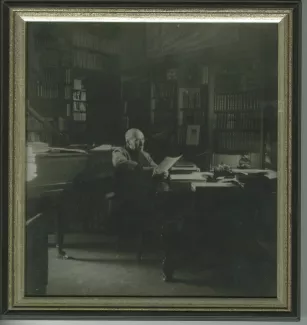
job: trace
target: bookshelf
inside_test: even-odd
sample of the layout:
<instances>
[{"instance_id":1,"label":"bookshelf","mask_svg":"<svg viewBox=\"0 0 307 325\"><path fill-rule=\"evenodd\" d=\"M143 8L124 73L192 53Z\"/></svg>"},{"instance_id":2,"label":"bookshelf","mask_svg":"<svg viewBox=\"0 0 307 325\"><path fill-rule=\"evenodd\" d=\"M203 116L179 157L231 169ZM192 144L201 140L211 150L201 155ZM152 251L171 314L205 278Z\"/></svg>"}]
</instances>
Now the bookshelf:
<instances>
[{"instance_id":1,"label":"bookshelf","mask_svg":"<svg viewBox=\"0 0 307 325\"><path fill-rule=\"evenodd\" d=\"M69 142L82 143L96 137L91 134L99 131L90 131L89 120L95 119L94 114L99 115L100 103L95 93L100 93L105 98L109 90L103 89L103 85L112 80L118 76L118 54L120 50L120 44L117 37L109 32L109 36L102 33L93 25L72 29L66 25L59 25L50 26L32 25L29 31L29 51L28 59L29 73L27 98L33 108L62 132L67 133ZM35 123L29 119L28 139L44 140L45 136ZM55 144L52 138L50 143Z\"/></svg>"},{"instance_id":2,"label":"bookshelf","mask_svg":"<svg viewBox=\"0 0 307 325\"><path fill-rule=\"evenodd\" d=\"M41 26L31 25L28 35L29 45L29 52L27 56L28 64L27 95L27 103L31 107L54 127L65 133L65 124L63 118L64 97L62 77L61 62L63 47L58 38L54 34L52 29L41 28ZM45 129L44 125L36 121L32 115L27 113L27 141L40 141L47 142L51 145L61 145L61 143L66 141L66 138L62 138L48 133Z\"/></svg>"},{"instance_id":3,"label":"bookshelf","mask_svg":"<svg viewBox=\"0 0 307 325\"><path fill-rule=\"evenodd\" d=\"M158 132L162 132L169 129L174 122L174 118L176 115L176 107L177 99L176 101L177 93L177 81L162 81L160 82L155 82L152 84L151 99L152 103L151 110L151 121L154 128Z\"/></svg>"},{"instance_id":4,"label":"bookshelf","mask_svg":"<svg viewBox=\"0 0 307 325\"><path fill-rule=\"evenodd\" d=\"M201 85L197 87L179 88L178 95L178 142L181 147L186 148L190 148L194 147L196 151L197 150L205 148L207 144L206 141L206 126L207 118L206 114L208 95L208 89L207 85Z\"/></svg>"},{"instance_id":5,"label":"bookshelf","mask_svg":"<svg viewBox=\"0 0 307 325\"><path fill-rule=\"evenodd\" d=\"M262 156L263 146L263 112L257 92L253 91L248 92L228 93L219 93L215 94L214 103L215 124L214 127L214 152L220 154L233 154L258 153Z\"/></svg>"}]
</instances>

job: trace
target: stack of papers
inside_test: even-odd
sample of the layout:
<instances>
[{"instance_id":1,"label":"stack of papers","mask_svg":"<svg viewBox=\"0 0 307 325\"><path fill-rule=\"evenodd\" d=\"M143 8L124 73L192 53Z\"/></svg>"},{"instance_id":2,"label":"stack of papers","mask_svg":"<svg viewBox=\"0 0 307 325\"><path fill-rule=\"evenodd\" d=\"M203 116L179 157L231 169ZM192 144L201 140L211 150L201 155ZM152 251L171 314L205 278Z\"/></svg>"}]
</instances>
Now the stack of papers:
<instances>
[{"instance_id":1,"label":"stack of papers","mask_svg":"<svg viewBox=\"0 0 307 325\"><path fill-rule=\"evenodd\" d=\"M26 181L28 182L32 180L37 177L37 171L36 158L36 154L34 151L35 147L34 149L31 145L27 145L26 156L26 160L27 164L26 169Z\"/></svg>"},{"instance_id":2,"label":"stack of papers","mask_svg":"<svg viewBox=\"0 0 307 325\"><path fill-rule=\"evenodd\" d=\"M228 187L232 188L238 186L230 182L224 182L226 183L218 182L198 182L192 182L191 185L193 190L195 190L198 188L228 188Z\"/></svg>"},{"instance_id":3,"label":"stack of papers","mask_svg":"<svg viewBox=\"0 0 307 325\"><path fill-rule=\"evenodd\" d=\"M112 150L112 145L107 144L103 144L103 145L98 146L90 150L93 151L108 151Z\"/></svg>"},{"instance_id":4,"label":"stack of papers","mask_svg":"<svg viewBox=\"0 0 307 325\"><path fill-rule=\"evenodd\" d=\"M277 172L272 170L268 170L266 175L264 176L271 180L272 179L277 179Z\"/></svg>"},{"instance_id":5,"label":"stack of papers","mask_svg":"<svg viewBox=\"0 0 307 325\"><path fill-rule=\"evenodd\" d=\"M175 166L171 168L171 171L175 171L173 172L180 171L188 171L186 172L191 171L191 172L196 171L194 172L198 171L198 172L200 171L198 167L196 166L191 166L189 167L185 166L179 167L181 166Z\"/></svg>"},{"instance_id":6,"label":"stack of papers","mask_svg":"<svg viewBox=\"0 0 307 325\"><path fill-rule=\"evenodd\" d=\"M232 169L232 172L236 174L251 175L262 175L270 179L276 179L277 177L277 172L272 170L258 169Z\"/></svg>"},{"instance_id":7,"label":"stack of papers","mask_svg":"<svg viewBox=\"0 0 307 325\"><path fill-rule=\"evenodd\" d=\"M176 174L170 175L170 180L173 181L179 181L196 182L194 181L201 182L206 182L207 178L214 175L212 173L204 172L192 172L194 173L186 174Z\"/></svg>"},{"instance_id":8,"label":"stack of papers","mask_svg":"<svg viewBox=\"0 0 307 325\"><path fill-rule=\"evenodd\" d=\"M263 174L263 175L267 173L267 170L259 169L231 169L232 172L235 173L243 174L248 175Z\"/></svg>"},{"instance_id":9,"label":"stack of papers","mask_svg":"<svg viewBox=\"0 0 307 325\"><path fill-rule=\"evenodd\" d=\"M52 152L59 152L66 153L64 152L71 153L80 153L87 154L87 152L85 150L79 149L62 148L55 147L51 147L50 150Z\"/></svg>"},{"instance_id":10,"label":"stack of papers","mask_svg":"<svg viewBox=\"0 0 307 325\"><path fill-rule=\"evenodd\" d=\"M28 152L29 150L34 154L44 153L49 151L49 147L48 143L40 142L27 142Z\"/></svg>"},{"instance_id":11,"label":"stack of papers","mask_svg":"<svg viewBox=\"0 0 307 325\"><path fill-rule=\"evenodd\" d=\"M179 157L166 157L158 166L158 168L161 173L169 171L176 163L182 156L177 156Z\"/></svg>"},{"instance_id":12,"label":"stack of papers","mask_svg":"<svg viewBox=\"0 0 307 325\"><path fill-rule=\"evenodd\" d=\"M197 166L193 163L189 163L184 161L179 161L173 166L176 167L195 167Z\"/></svg>"}]
</instances>

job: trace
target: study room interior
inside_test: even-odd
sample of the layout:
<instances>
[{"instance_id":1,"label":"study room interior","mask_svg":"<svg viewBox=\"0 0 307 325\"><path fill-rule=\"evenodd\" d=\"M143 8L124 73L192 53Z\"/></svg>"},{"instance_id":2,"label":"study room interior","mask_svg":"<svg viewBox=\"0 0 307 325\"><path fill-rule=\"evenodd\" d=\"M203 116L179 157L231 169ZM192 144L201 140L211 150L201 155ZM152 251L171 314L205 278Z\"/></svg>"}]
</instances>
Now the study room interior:
<instances>
[{"instance_id":1,"label":"study room interior","mask_svg":"<svg viewBox=\"0 0 307 325\"><path fill-rule=\"evenodd\" d=\"M26 190L26 296L187 296L222 297L275 297L277 288L277 161L278 89L277 72L278 58L277 26L269 24L117 23L36 23L30 23L27 33L26 128L27 157ZM124 207L115 186L114 149L126 146L125 134L132 129L141 131L144 137L144 149L158 166L166 168L167 177L160 182L142 213L133 206ZM117 177L117 185L126 181Z\"/></svg>"}]
</instances>

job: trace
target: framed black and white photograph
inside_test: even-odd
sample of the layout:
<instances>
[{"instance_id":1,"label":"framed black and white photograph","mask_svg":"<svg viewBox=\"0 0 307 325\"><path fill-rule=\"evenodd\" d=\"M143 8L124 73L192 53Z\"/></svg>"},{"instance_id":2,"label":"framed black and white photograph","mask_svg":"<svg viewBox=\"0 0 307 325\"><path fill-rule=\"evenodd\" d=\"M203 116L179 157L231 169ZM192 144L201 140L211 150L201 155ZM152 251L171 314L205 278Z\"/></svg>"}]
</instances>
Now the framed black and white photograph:
<instances>
[{"instance_id":1,"label":"framed black and white photograph","mask_svg":"<svg viewBox=\"0 0 307 325\"><path fill-rule=\"evenodd\" d=\"M196 4L151 2L135 4L94 2L88 7L78 2L26 2L2 1L1 119L2 231L2 312L5 317L97 317L131 319L299 319L299 238L298 227L300 102L299 97L300 4L297 0L284 3L231 3L216 5L202 1Z\"/></svg>"}]
</instances>

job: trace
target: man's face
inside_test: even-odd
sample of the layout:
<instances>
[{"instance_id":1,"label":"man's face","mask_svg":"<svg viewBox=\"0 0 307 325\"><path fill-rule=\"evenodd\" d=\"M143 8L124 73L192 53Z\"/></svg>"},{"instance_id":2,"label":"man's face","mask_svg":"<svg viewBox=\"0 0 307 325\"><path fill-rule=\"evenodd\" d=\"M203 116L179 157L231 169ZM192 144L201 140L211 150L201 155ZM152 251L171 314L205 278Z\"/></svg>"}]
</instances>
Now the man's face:
<instances>
[{"instance_id":1,"label":"man's face","mask_svg":"<svg viewBox=\"0 0 307 325\"><path fill-rule=\"evenodd\" d=\"M139 132L138 132L134 134L133 138L132 138L128 141L129 145L129 146L132 150L139 151L143 151L144 149L145 139L143 133Z\"/></svg>"}]
</instances>

